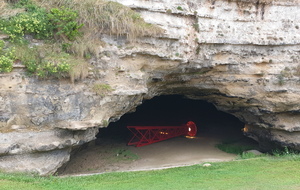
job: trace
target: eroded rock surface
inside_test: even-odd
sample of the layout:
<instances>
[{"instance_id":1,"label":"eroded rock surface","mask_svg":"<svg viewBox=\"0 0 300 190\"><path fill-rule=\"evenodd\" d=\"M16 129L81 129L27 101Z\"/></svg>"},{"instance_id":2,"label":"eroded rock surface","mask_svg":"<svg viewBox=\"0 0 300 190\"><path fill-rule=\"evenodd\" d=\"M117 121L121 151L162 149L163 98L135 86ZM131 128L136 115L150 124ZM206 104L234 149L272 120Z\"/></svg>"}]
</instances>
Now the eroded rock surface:
<instances>
[{"instance_id":1,"label":"eroded rock surface","mask_svg":"<svg viewBox=\"0 0 300 190\"><path fill-rule=\"evenodd\" d=\"M286 146L300 150L300 66L299 62L300 42L300 3L296 0L285 1L281 0L268 1L240 0L233 1L219 0L172 0L150 1L130 0L118 0L116 1L137 10L147 22L155 24L163 28L165 33L156 37L146 37L138 39L133 43L128 43L125 38L101 35L102 41L106 42L106 46L100 47L100 56L91 60L91 71L88 78L73 84L67 80L42 80L26 76L22 68L15 68L12 73L0 74L0 170L37 172L42 175L51 174L69 159L69 153L72 147L91 141L97 132L97 128L106 126L109 122L117 120L124 114L133 111L142 101L159 95L176 94L184 95L189 98L209 101L219 109L235 116L245 123L245 134L257 140L263 148L267 149L275 145ZM93 90L95 85L109 85L112 89L100 92Z\"/></svg>"}]
</instances>

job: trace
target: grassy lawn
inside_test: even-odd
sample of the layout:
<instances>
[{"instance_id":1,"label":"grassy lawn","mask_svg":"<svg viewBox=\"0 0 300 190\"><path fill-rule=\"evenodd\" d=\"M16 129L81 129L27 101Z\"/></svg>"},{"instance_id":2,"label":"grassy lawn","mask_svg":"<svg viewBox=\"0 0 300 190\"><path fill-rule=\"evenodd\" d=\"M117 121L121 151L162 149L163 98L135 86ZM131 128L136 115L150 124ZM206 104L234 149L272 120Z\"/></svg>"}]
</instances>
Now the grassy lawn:
<instances>
[{"instance_id":1,"label":"grassy lawn","mask_svg":"<svg viewBox=\"0 0 300 190\"><path fill-rule=\"evenodd\" d=\"M209 167L204 167L199 165L154 171L132 172L118 172L99 175L80 177L68 177L62 178L53 176L49 177L34 177L26 175L10 174L0 174L0 190L21 190L25 189L36 190L67 190L104 189L120 189L124 190L128 189L132 190L137 189L141 190L152 189L173 189L229 189L231 190L236 189L240 190L266 189L278 190L287 189L300 189L300 156L288 157L262 157L246 160L240 160L228 162L214 163Z\"/></svg>"}]
</instances>

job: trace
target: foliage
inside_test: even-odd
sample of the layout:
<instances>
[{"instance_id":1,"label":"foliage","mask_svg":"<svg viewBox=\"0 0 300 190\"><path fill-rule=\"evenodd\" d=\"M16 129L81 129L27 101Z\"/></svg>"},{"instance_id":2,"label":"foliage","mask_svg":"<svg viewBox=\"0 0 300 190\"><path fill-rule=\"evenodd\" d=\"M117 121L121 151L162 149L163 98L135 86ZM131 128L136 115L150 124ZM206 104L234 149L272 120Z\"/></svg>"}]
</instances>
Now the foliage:
<instances>
[{"instance_id":1,"label":"foliage","mask_svg":"<svg viewBox=\"0 0 300 190\"><path fill-rule=\"evenodd\" d=\"M8 19L0 19L0 30L4 33L9 35L10 39L10 41L17 42L21 42L25 34L30 34L35 36L35 38L44 39L48 38L53 35L52 34L52 29L48 19L46 10L41 8L40 8L35 7L34 9L32 4L30 7L26 12L18 14ZM21 2L25 2L23 1L19 1L21 7ZM27 7L29 6L24 6Z\"/></svg>"},{"instance_id":2,"label":"foliage","mask_svg":"<svg viewBox=\"0 0 300 190\"><path fill-rule=\"evenodd\" d=\"M126 35L130 41L134 41L137 37L144 36L151 36L163 33L162 29L154 25L146 23L141 16L141 15L127 7L119 3L115 2L100 0L87 0L83 1L79 0L54 0L50 1L46 0L36 0L39 4L49 8L60 7L65 7L77 11L79 15L78 22L84 24L82 28L85 34L94 38L100 33L106 33L119 36Z\"/></svg>"},{"instance_id":3,"label":"foliage","mask_svg":"<svg viewBox=\"0 0 300 190\"><path fill-rule=\"evenodd\" d=\"M200 27L198 23L194 23L193 25L194 29L198 32L200 31Z\"/></svg>"},{"instance_id":4,"label":"foliage","mask_svg":"<svg viewBox=\"0 0 300 190\"><path fill-rule=\"evenodd\" d=\"M183 11L183 9L180 5L179 7L178 5L177 10Z\"/></svg>"},{"instance_id":5,"label":"foliage","mask_svg":"<svg viewBox=\"0 0 300 190\"><path fill-rule=\"evenodd\" d=\"M280 85L281 86L285 84L284 76L281 74L277 76L279 86Z\"/></svg>"},{"instance_id":6,"label":"foliage","mask_svg":"<svg viewBox=\"0 0 300 190\"><path fill-rule=\"evenodd\" d=\"M58 45L51 45L45 44L47 45L43 45L37 46L30 48L26 45L20 45L16 47L17 49L16 54L16 58L22 60L23 64L27 67L28 72L41 78L52 77L58 78L63 77L67 77L74 63L73 63L76 58L74 58L70 55L59 50L61 49L56 46Z\"/></svg>"},{"instance_id":7,"label":"foliage","mask_svg":"<svg viewBox=\"0 0 300 190\"><path fill-rule=\"evenodd\" d=\"M76 20L78 18L78 14L76 12L64 7L60 8L52 8L49 13L47 10L36 5L30 0L21 0L15 4L15 8L25 8L26 12L21 13L8 19L0 19L0 30L4 33L9 35L11 41L20 41L24 36L26 34L34 35L35 38L40 39L48 39L54 35L54 34L65 37L69 40L74 40L78 36L80 36L80 32L78 31L83 25L79 25Z\"/></svg>"},{"instance_id":8,"label":"foliage","mask_svg":"<svg viewBox=\"0 0 300 190\"><path fill-rule=\"evenodd\" d=\"M127 149L116 149L115 152L118 160L135 160L139 159L138 155L134 154L134 153Z\"/></svg>"},{"instance_id":9,"label":"foliage","mask_svg":"<svg viewBox=\"0 0 300 190\"><path fill-rule=\"evenodd\" d=\"M123 189L121 190L142 189L144 190L161 189L171 190L176 189L221 189L225 190L256 189L266 190L299 189L300 164L300 160L278 159L274 159L266 157L253 159L219 163L214 163L209 167L203 167L199 165L152 171L130 172L116 172L98 175L75 177L35 177L27 175L13 174L6 174L0 173L0 185L2 190L20 189L41 190L58 190L56 189L65 190L70 189L75 190L79 190L83 189L87 190L100 189Z\"/></svg>"},{"instance_id":10,"label":"foliage","mask_svg":"<svg viewBox=\"0 0 300 190\"><path fill-rule=\"evenodd\" d=\"M272 151L272 155L278 158L282 158L296 160L300 161L300 155L299 151L298 151L291 149L287 148L289 147L285 147L281 149L277 149Z\"/></svg>"},{"instance_id":11,"label":"foliage","mask_svg":"<svg viewBox=\"0 0 300 190\"><path fill-rule=\"evenodd\" d=\"M100 55L98 46L104 46L103 42L97 40L99 33L105 33L118 36L126 35L130 41L134 41L135 38L141 36L150 36L162 33L162 29L156 26L146 23L141 17L141 15L127 7L115 2L109 2L101 0L88 0L84 1L76 0L55 0L51 1L45 0L8 0L0 4L0 33L8 34L11 45L17 48L17 58L26 66L29 73L41 77L66 77L68 74L72 81L77 79L87 77L89 66L85 59L89 59L93 56ZM7 54L4 58L2 52L1 64L5 71L11 71L13 59L9 59ZM60 44L60 51L46 50L43 43ZM32 36L35 39L43 40L29 48L24 48L30 44ZM96 91L100 90L107 94L108 89L100 89L96 87ZM50 59L50 55L57 59Z\"/></svg>"},{"instance_id":12,"label":"foliage","mask_svg":"<svg viewBox=\"0 0 300 190\"><path fill-rule=\"evenodd\" d=\"M283 85L285 84L285 80L293 77L293 73L290 68L286 67L279 73L281 74L277 75L278 83L279 85Z\"/></svg>"},{"instance_id":13,"label":"foliage","mask_svg":"<svg viewBox=\"0 0 300 190\"><path fill-rule=\"evenodd\" d=\"M107 127L109 124L110 123L106 120L102 120L102 125L103 127Z\"/></svg>"},{"instance_id":14,"label":"foliage","mask_svg":"<svg viewBox=\"0 0 300 190\"><path fill-rule=\"evenodd\" d=\"M240 159L247 159L259 157L265 156L267 156L263 154L259 155L255 155L254 153L250 152L243 152L239 154L237 158Z\"/></svg>"},{"instance_id":15,"label":"foliage","mask_svg":"<svg viewBox=\"0 0 300 190\"><path fill-rule=\"evenodd\" d=\"M92 88L94 92L96 92L97 95L99 95L103 96L107 94L109 92L113 90L110 85L106 84L94 84L93 88Z\"/></svg>"},{"instance_id":16,"label":"foliage","mask_svg":"<svg viewBox=\"0 0 300 190\"><path fill-rule=\"evenodd\" d=\"M257 148L257 144L254 144L252 140L247 138L243 138L239 139L235 139L225 140L220 144L217 144L216 147L225 152L235 154L242 155L244 151L251 150L251 149L255 149ZM245 154L244 156L246 156Z\"/></svg>"},{"instance_id":17,"label":"foliage","mask_svg":"<svg viewBox=\"0 0 300 190\"><path fill-rule=\"evenodd\" d=\"M5 49L5 42L2 40L0 40L0 73L3 72L10 72L12 70L14 61L15 59L15 48Z\"/></svg>"},{"instance_id":18,"label":"foliage","mask_svg":"<svg viewBox=\"0 0 300 190\"><path fill-rule=\"evenodd\" d=\"M64 52L63 48L53 49L54 46L61 46L54 43L51 45L40 45L29 48L24 38L25 35L29 34L38 39L49 39L57 36L66 41L73 40L80 35L78 29L83 26L76 23L78 16L76 12L66 8L59 8L51 9L50 12L45 9L38 6L33 2L29 0L20 0L14 4L13 8L23 8L27 11L18 14L9 18L0 18L0 31L9 35L11 42L18 42L14 44L16 50L16 57L26 66L29 73L42 78L49 77L68 77L70 72L73 81L77 79L77 75L82 76L81 71L78 75L75 70L79 66L78 61L83 61L84 65L87 62L81 58L77 58ZM8 51L6 55L2 53L0 60L1 60L1 71L9 72L12 68L13 58Z\"/></svg>"},{"instance_id":19,"label":"foliage","mask_svg":"<svg viewBox=\"0 0 300 190\"><path fill-rule=\"evenodd\" d=\"M79 29L84 25L82 24L78 24L76 20L78 17L78 13L68 8L63 7L61 8L53 8L48 15L49 18L51 22L54 26L54 30L56 31L56 35L59 35L65 38L65 36L70 40L72 41L76 39L76 37L81 35L81 32L80 34Z\"/></svg>"}]
</instances>

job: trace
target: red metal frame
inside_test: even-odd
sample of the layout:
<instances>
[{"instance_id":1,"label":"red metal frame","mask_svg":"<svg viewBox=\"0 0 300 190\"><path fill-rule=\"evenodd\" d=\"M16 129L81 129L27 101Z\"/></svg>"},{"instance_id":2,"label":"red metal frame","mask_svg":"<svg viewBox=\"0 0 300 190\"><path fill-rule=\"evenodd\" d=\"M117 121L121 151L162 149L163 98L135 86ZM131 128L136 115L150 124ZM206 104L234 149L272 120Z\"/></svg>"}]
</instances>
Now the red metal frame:
<instances>
[{"instance_id":1,"label":"red metal frame","mask_svg":"<svg viewBox=\"0 0 300 190\"><path fill-rule=\"evenodd\" d=\"M186 124L181 126L127 126L127 127L133 134L133 136L129 142L128 145L134 145L137 147L145 146L150 144L168 139L179 136L196 136L197 130L197 128L194 122L190 121Z\"/></svg>"}]
</instances>

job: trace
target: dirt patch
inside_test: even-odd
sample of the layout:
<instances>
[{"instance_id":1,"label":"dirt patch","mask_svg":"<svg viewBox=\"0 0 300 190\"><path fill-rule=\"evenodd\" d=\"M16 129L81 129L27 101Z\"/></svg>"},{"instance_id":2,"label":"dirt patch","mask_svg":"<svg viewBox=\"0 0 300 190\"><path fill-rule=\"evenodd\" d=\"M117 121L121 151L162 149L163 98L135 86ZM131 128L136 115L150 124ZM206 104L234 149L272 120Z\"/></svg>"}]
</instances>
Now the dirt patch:
<instances>
[{"instance_id":1,"label":"dirt patch","mask_svg":"<svg viewBox=\"0 0 300 190\"><path fill-rule=\"evenodd\" d=\"M118 171L127 171L148 170L182 166L198 164L206 162L227 161L233 160L236 156L235 154L230 154L223 152L215 147L222 139L217 135L202 135L194 139L190 139L183 137L178 137L141 147L127 146L125 141L117 140L109 138L105 139L105 138L90 143L73 154L69 163L64 167L59 170L58 175L66 175L88 173L100 173Z\"/></svg>"}]
</instances>

